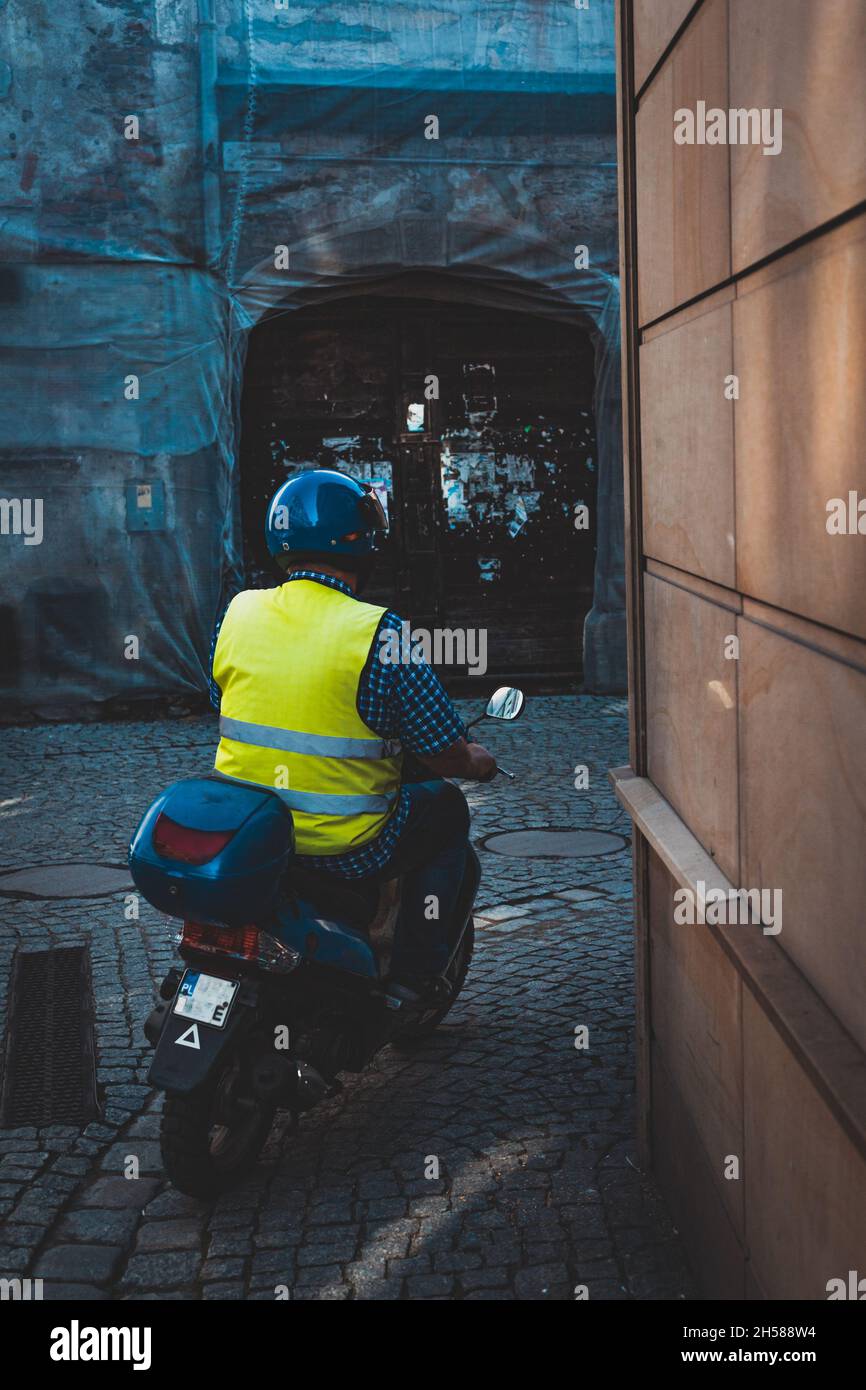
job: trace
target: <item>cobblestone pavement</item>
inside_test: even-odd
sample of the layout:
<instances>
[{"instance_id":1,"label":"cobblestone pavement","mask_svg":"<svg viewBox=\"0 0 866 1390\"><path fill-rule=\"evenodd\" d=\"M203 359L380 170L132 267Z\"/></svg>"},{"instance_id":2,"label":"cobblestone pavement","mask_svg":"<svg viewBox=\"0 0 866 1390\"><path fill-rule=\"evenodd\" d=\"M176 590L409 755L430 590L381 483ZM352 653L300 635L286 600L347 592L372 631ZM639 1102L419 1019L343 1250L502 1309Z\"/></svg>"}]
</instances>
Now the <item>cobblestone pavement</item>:
<instances>
[{"instance_id":1,"label":"cobblestone pavement","mask_svg":"<svg viewBox=\"0 0 866 1390\"><path fill-rule=\"evenodd\" d=\"M158 1137L160 1099L144 1084L151 1053L141 1033L155 987L174 957L173 926L143 902L140 922L125 921L123 893L91 900L0 900L4 995L13 951L89 942L92 958L104 1114L85 1128L0 1130L0 1277L42 1276L46 1298L274 1299L277 1286L287 1286L293 1299L572 1299L582 1283L591 1299L673 1299L693 1296L676 1233L657 1191L636 1169L632 1136L633 1089L630 849L603 856L583 859L517 859L481 850L484 875L477 907L477 951L464 993L436 1037L411 1055L388 1048L338 1096L304 1117L293 1134L276 1124L254 1177L215 1204L201 1204L170 1189L161 1176ZM215 741L215 720L199 717L149 722L12 729L0 734L0 869L73 860L123 864L129 835L149 801L169 781L209 769ZM531 699L520 725L486 727L483 737L518 780L468 788L477 842L502 829L580 826L630 833L607 782L607 768L627 761L625 701L564 695ZM574 767L588 765L591 786L575 790ZM140 1161L137 1180L122 1176L129 1154ZM425 1179L425 1159L439 1158L440 1178ZM575 1048L575 1028L589 1027L589 1048Z\"/></svg>"}]
</instances>

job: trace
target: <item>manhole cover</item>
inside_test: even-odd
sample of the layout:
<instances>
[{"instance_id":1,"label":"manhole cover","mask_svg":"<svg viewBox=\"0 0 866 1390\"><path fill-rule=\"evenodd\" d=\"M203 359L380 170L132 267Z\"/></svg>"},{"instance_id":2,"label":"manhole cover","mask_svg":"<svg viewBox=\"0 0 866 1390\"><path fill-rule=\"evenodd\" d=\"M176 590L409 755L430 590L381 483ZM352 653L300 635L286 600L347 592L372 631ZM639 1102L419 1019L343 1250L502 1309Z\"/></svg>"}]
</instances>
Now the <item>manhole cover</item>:
<instances>
[{"instance_id":1,"label":"manhole cover","mask_svg":"<svg viewBox=\"0 0 866 1390\"><path fill-rule=\"evenodd\" d=\"M98 897L132 889L132 882L128 871L114 866L89 863L70 863L27 867L0 875L0 895L55 899Z\"/></svg>"},{"instance_id":2,"label":"manhole cover","mask_svg":"<svg viewBox=\"0 0 866 1390\"><path fill-rule=\"evenodd\" d=\"M590 830L574 830L538 829L496 833L486 839L484 848L500 854L522 857L584 857L607 854L624 848L627 843L624 838L614 833Z\"/></svg>"}]
</instances>

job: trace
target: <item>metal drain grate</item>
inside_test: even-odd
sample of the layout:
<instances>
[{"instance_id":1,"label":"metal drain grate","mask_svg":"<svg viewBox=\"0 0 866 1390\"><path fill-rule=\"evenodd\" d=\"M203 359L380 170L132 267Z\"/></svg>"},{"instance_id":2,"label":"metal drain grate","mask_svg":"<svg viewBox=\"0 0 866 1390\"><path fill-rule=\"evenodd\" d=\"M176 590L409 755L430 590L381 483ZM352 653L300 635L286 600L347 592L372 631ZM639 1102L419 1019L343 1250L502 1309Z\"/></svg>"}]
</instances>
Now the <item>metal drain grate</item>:
<instances>
[{"instance_id":1,"label":"metal drain grate","mask_svg":"<svg viewBox=\"0 0 866 1390\"><path fill-rule=\"evenodd\" d=\"M89 955L86 946L16 954L10 985L10 1009L7 1029L2 1107L3 1127L36 1126L58 1123L85 1124L98 1114Z\"/></svg>"}]
</instances>

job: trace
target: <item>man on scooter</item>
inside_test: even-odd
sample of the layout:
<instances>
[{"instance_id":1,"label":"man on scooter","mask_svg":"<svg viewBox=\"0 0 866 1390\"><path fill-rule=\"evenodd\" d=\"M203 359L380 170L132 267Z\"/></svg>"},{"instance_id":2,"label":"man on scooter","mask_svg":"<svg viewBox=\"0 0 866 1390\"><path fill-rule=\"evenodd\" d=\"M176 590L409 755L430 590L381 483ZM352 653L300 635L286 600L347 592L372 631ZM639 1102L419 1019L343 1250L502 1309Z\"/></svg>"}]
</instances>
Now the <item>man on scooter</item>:
<instances>
[{"instance_id":1,"label":"man on scooter","mask_svg":"<svg viewBox=\"0 0 866 1390\"><path fill-rule=\"evenodd\" d=\"M391 979L425 1002L441 1002L450 949L450 929L465 866L469 837L469 810L461 790L446 778L488 781L496 774L495 759L480 745L467 740L464 726L435 672L412 652L394 662L395 641L406 647L401 617L359 598L373 570L378 537L388 529L383 509L372 490L335 471L318 469L299 473L280 487L267 509L267 548L287 577L278 588L242 591L231 601L213 636L211 698L220 715L220 740L214 768L223 775L272 787L288 804L294 816L297 852L305 866L362 883L403 876L402 903L394 943ZM430 781L402 781L403 751L409 751L435 775Z\"/></svg>"}]
</instances>

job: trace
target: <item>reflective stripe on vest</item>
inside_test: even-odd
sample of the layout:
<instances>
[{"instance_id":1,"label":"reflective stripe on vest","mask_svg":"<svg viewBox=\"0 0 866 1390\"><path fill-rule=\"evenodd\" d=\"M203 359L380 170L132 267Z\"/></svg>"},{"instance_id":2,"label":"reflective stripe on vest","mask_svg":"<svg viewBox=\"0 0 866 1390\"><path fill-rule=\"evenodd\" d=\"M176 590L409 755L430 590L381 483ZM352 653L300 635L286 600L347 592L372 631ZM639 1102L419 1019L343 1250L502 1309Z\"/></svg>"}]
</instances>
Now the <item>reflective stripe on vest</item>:
<instances>
[{"instance_id":1,"label":"reflective stripe on vest","mask_svg":"<svg viewBox=\"0 0 866 1390\"><path fill-rule=\"evenodd\" d=\"M393 756L401 751L400 742L375 739L342 738L337 736L305 733L242 721L220 715L220 731L222 736L240 742L292 752L332 758L380 758Z\"/></svg>"},{"instance_id":2,"label":"reflective stripe on vest","mask_svg":"<svg viewBox=\"0 0 866 1390\"><path fill-rule=\"evenodd\" d=\"M214 678L222 691L219 743L215 771L232 779L266 786L277 792L294 813L297 853L330 855L364 844L379 834L397 799L402 761L398 745L382 739L362 721L357 709L358 686L384 610L311 580L292 580L273 590L247 590L232 600L222 624L214 656Z\"/></svg>"},{"instance_id":3,"label":"reflective stripe on vest","mask_svg":"<svg viewBox=\"0 0 866 1390\"><path fill-rule=\"evenodd\" d=\"M362 813L378 813L388 811L396 793L386 796L358 796L335 794L316 794L277 788L271 788L292 810L324 815L345 817ZM247 779L226 778L226 780L239 781Z\"/></svg>"}]
</instances>

